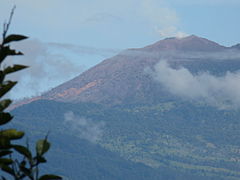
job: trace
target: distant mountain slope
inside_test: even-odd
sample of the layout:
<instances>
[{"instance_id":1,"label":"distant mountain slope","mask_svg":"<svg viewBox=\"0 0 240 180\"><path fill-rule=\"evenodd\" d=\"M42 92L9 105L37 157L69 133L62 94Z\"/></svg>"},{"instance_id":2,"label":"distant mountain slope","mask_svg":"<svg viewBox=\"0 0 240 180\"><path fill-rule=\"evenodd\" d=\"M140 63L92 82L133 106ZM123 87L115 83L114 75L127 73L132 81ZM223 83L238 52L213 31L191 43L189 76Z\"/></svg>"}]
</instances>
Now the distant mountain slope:
<instances>
[{"instance_id":1,"label":"distant mountain slope","mask_svg":"<svg viewBox=\"0 0 240 180\"><path fill-rule=\"evenodd\" d=\"M169 94L165 92L161 86L156 82L152 80L154 79L145 71L152 67L162 60L167 60L171 65L176 67L183 66L187 67L191 71L195 72L204 71L208 71L217 74L236 70L240 68L240 51L236 50L236 48L228 48L206 39L195 36L190 36L182 39L172 38L164 39L152 45L137 49L131 49L124 51L118 55L106 60L71 80L59 86L44 94L41 98L59 101L70 102L89 102L100 103L109 105L113 105L125 103L152 103L157 101L159 102L165 99L172 98Z\"/></svg>"},{"instance_id":2,"label":"distant mountain slope","mask_svg":"<svg viewBox=\"0 0 240 180\"><path fill-rule=\"evenodd\" d=\"M229 74L235 78L234 83L239 75L240 65L240 52L238 45L230 47L225 47L203 38L195 36L190 36L182 39L174 38L169 38L143 48L125 50L119 54L106 60L67 82L40 96L20 102L12 112L15 114L15 125L28 130L31 136L37 137L42 136L50 129L53 145L52 154L49 154L51 162L51 169L64 175L74 180L77 178L98 180L103 179L119 179L130 180L134 179L165 180L236 180L240 178L239 168L240 164L240 112L238 108L219 108L218 104L213 105L200 99L194 100L190 98L185 98L171 92L160 83L154 79L150 72L155 70L156 64L166 61L173 72L180 71L190 78L189 86L182 90L185 95L202 88L199 84L194 84L195 77L205 84L208 79L204 79L201 75L209 77L213 84L220 81L224 82L224 77ZM222 92L226 85L222 83L210 97L215 99L216 93ZM173 76L179 81L173 82L175 88L184 84L178 76ZM202 95L211 90L215 86L209 86ZM224 102L230 100L223 97ZM195 85L195 90L190 88Z\"/></svg>"},{"instance_id":3,"label":"distant mountain slope","mask_svg":"<svg viewBox=\"0 0 240 180\"><path fill-rule=\"evenodd\" d=\"M227 49L227 48L216 43L207 39L195 36L196 35L192 35L184 38L168 38L158 42L152 45L148 46L145 47L144 50L151 51L160 51L165 50L163 51L170 50L178 50L187 52L188 51L196 51L209 52L213 51L217 52L222 51Z\"/></svg>"},{"instance_id":4,"label":"distant mountain slope","mask_svg":"<svg viewBox=\"0 0 240 180\"><path fill-rule=\"evenodd\" d=\"M239 178L237 158L238 154L236 145L240 143L238 140L234 143L229 143L229 139L235 135L236 131L230 132L221 130L222 125L214 120L210 121L216 111L214 109L206 110L190 108L191 105L180 103L181 104L164 103L159 105L149 106L137 105L139 106L121 107L109 108L101 105L86 103L76 104L42 100L21 106L13 111L15 117L13 126L26 130L31 142L35 139L42 138L50 129L50 134L49 138L52 143L52 147L47 157L48 161L47 172L51 172L60 174L69 179L74 180L82 179L85 180L130 180L134 179L145 180L231 180ZM64 114L70 111L79 116L91 119L95 122L104 121L105 125L103 135L101 139L95 143L90 142L80 135L82 130L74 131L72 127L77 126L77 122L71 125L65 123ZM218 117L223 126L229 123L224 120L223 111ZM210 132L208 126L215 126L216 131ZM227 139L223 139L219 134L224 132ZM193 114L199 116L196 120L189 112L190 110ZM235 126L240 128L240 123L236 122ZM198 115L204 112L209 112L203 116ZM237 117L240 113L234 113L233 117ZM198 120L203 118L207 123ZM240 140L240 135L234 137ZM233 119L228 119L233 123ZM202 132L201 128L205 128Z\"/></svg>"}]
</instances>

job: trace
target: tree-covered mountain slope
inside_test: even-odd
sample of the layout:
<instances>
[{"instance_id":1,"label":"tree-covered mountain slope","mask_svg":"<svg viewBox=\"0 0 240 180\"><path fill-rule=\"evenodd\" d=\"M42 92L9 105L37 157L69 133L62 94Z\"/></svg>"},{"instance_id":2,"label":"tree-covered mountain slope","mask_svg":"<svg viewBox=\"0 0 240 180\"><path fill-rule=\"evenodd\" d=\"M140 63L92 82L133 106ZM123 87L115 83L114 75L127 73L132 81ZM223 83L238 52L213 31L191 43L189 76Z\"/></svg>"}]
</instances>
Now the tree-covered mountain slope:
<instances>
[{"instance_id":1,"label":"tree-covered mountain slope","mask_svg":"<svg viewBox=\"0 0 240 180\"><path fill-rule=\"evenodd\" d=\"M71 179L123 179L130 180L135 179L204 180L211 179L236 180L240 178L240 130L240 98L238 82L240 81L240 52L238 46L225 47L206 39L195 36L190 36L182 39L174 38L169 38L158 42L152 45L137 49L128 49L117 55L104 61L73 79L37 97L21 102L12 109L15 116L15 123L19 128L28 129L31 136L43 136L50 130L50 139L53 144L52 150L49 154L49 159L53 170Z\"/></svg>"},{"instance_id":2,"label":"tree-covered mountain slope","mask_svg":"<svg viewBox=\"0 0 240 180\"><path fill-rule=\"evenodd\" d=\"M118 106L110 108L106 106L86 103L75 104L51 101L37 101L30 104L20 107L14 111L16 125L28 130L31 136L43 136L50 130L50 139L53 144L52 150L49 154L49 161L55 171L60 172L71 179L75 179L80 176L84 179L102 179L123 179L165 179L168 177L171 179L191 179L190 177L197 179L237 179L240 177L239 168L239 161L240 135L239 133L240 123L238 119L240 113L235 111L220 111L215 108L203 107L185 102L166 102L156 105L144 105ZM68 122L66 115L74 116L74 120ZM82 122L81 119L87 119Z\"/></svg>"}]
</instances>

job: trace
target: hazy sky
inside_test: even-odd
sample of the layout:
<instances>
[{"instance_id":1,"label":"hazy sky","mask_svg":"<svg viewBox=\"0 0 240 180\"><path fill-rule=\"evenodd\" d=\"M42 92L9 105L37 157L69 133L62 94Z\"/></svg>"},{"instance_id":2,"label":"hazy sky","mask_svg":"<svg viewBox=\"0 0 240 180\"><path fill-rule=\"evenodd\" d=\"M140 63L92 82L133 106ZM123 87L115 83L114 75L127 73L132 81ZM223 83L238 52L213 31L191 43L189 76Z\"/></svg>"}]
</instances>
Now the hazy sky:
<instances>
[{"instance_id":1,"label":"hazy sky","mask_svg":"<svg viewBox=\"0 0 240 180\"><path fill-rule=\"evenodd\" d=\"M119 1L109 0L90 0L86 1L80 0L43 0L39 1L33 0L2 0L0 8L1 15L0 20L2 23L8 16L11 8L15 3L17 7L12 27L12 30L18 32L29 35L30 37L37 38L45 42L55 42L68 43L105 48L119 48L140 47L159 40L164 37L160 35L171 36L178 33L193 34L208 38L224 45L231 45L240 42L240 26L238 22L240 15L239 9L240 5L240 0L200 0L196 1L190 0L123 0Z\"/></svg>"},{"instance_id":2,"label":"hazy sky","mask_svg":"<svg viewBox=\"0 0 240 180\"><path fill-rule=\"evenodd\" d=\"M230 46L240 42L240 26L239 22L240 12L240 1L238 0L168 0L123 0L119 1L109 0L90 0L86 1L78 0L43 0L39 1L33 0L1 0L0 7L0 23L3 23L9 16L10 11L14 4L17 6L11 28L11 32L24 34L31 37L31 41L25 44L23 49L28 49L28 53L25 53L27 58L33 58L31 66L34 66L34 62L38 62L40 56L43 62L42 67L46 58L49 62L55 55L59 59L71 62L72 66L79 66L79 73L75 68L69 66L64 77L59 79L55 82L48 83L44 83L38 92L34 91L27 93L30 95L49 89L51 85L54 86L79 74L85 69L94 65L102 60L115 54L122 49L140 47L150 44L170 36L182 36L194 34L198 36L204 37L226 46ZM31 48L27 46L35 42L38 44L33 47L40 47L45 49L34 50L34 57L31 53ZM51 77L51 73L46 73L43 81L47 81ZM25 85L32 77L25 75L24 79ZM12 97L19 98L24 95L13 93ZM58 63L47 62L53 66ZM70 69L74 69L74 74ZM43 57L42 51L45 53Z\"/></svg>"}]
</instances>

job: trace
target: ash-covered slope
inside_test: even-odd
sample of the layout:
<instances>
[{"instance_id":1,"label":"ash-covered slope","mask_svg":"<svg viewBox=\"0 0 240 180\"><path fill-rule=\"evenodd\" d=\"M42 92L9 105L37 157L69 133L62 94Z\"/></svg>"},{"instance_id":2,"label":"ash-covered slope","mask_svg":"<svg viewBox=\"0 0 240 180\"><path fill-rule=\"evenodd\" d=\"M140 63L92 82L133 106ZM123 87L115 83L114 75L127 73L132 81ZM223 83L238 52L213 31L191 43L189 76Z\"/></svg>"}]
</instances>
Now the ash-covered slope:
<instances>
[{"instance_id":1,"label":"ash-covered slope","mask_svg":"<svg viewBox=\"0 0 240 180\"><path fill-rule=\"evenodd\" d=\"M160 41L152 45L137 49L129 49L111 58L106 60L78 76L72 80L65 83L44 94L41 98L66 102L92 102L110 105L140 103L151 103L171 98L173 97L163 90L159 83L156 83L147 71L162 60L167 60L174 67L185 66L192 71L214 71L215 67L223 73L228 70L235 70L240 68L240 63L237 62L240 52L234 45L232 48L225 47L209 40L192 35L182 39L174 38L168 38Z\"/></svg>"}]
</instances>

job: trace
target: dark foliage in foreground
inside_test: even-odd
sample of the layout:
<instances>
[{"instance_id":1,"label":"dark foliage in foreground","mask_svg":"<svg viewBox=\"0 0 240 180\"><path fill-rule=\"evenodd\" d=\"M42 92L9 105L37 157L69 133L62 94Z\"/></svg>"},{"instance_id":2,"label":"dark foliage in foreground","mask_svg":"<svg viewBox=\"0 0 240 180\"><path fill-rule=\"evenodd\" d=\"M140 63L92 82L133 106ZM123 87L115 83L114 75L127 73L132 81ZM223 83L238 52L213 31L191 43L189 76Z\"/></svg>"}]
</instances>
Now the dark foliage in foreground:
<instances>
[{"instance_id":1,"label":"dark foliage in foreground","mask_svg":"<svg viewBox=\"0 0 240 180\"><path fill-rule=\"evenodd\" d=\"M25 133L12 128L13 129L1 129L0 134L0 168L1 180L5 180L11 178L17 180L29 179L30 180L58 180L62 178L51 174L47 174L40 176L39 169L39 165L47 162L44 156L50 147L50 143L48 141L46 135L45 139L41 139L36 142L35 153L31 152L28 141L25 146L15 142L15 140L19 140L22 139ZM9 22L4 24L2 42L0 45L0 64L1 66L8 56L14 56L23 55L23 53L10 48L10 43L14 41L20 41L28 38L22 35L15 34L7 35L8 30L10 25L14 10L13 8L9 21ZM17 83L16 81L5 80L6 75L27 68L27 66L15 64L15 65L5 67L0 70L0 99L13 88ZM4 112L9 105L13 102L9 99L2 99L0 102L0 127L10 122L14 117L8 112Z\"/></svg>"}]
</instances>

